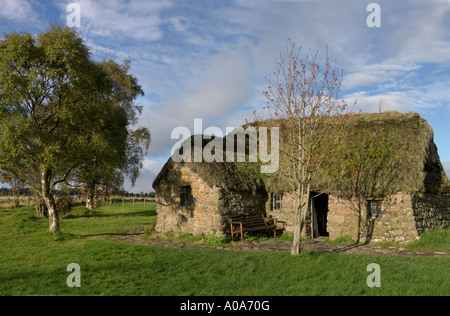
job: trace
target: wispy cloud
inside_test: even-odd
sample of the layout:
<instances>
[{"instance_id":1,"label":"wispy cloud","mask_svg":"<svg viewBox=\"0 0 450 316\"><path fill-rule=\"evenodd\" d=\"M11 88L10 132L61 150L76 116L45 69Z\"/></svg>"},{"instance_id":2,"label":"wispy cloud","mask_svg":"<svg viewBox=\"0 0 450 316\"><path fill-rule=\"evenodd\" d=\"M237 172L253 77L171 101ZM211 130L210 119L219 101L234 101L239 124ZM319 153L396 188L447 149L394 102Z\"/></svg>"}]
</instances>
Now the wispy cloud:
<instances>
[{"instance_id":1,"label":"wispy cloud","mask_svg":"<svg viewBox=\"0 0 450 316\"><path fill-rule=\"evenodd\" d=\"M138 101L146 107L140 123L149 127L152 134L149 159L165 161L175 140L170 140L170 132L176 126L192 127L194 118L204 118L204 124L222 127L241 124L244 118L250 118L252 109L265 106L261 92L268 87L265 78L273 73L275 60L286 47L288 37L305 49L319 50L323 56L327 42L330 58L345 70L340 96L351 104L357 99L357 108L370 112L378 112L381 99L382 110L415 111L430 120L448 173L449 167L448 137L448 125L442 117L449 112L450 58L450 2L446 0L418 0L394 1L380 0L382 24L380 28L369 28L366 24L368 2L357 0L235 0L231 1L177 0L76 0L81 9L81 26L78 30L96 58L130 59L133 74L137 76L147 95ZM34 0L0 0L0 19L10 29L27 26L30 17L36 21L47 16L50 23L57 17L63 25L67 16L66 7L70 0L53 0L52 5ZM34 22L33 27L39 29L45 22Z\"/></svg>"},{"instance_id":2,"label":"wispy cloud","mask_svg":"<svg viewBox=\"0 0 450 316\"><path fill-rule=\"evenodd\" d=\"M402 77L413 71L420 69L421 65L406 65L383 63L384 64L376 63L378 64L366 65L359 65L357 71L346 75L343 82L343 88L349 90L363 87L383 85L384 86L388 85L394 82L398 82Z\"/></svg>"},{"instance_id":3,"label":"wispy cloud","mask_svg":"<svg viewBox=\"0 0 450 316\"><path fill-rule=\"evenodd\" d=\"M29 19L33 19L36 15L33 9L31 2L26 0L0 0L0 16L4 18L12 20L25 21Z\"/></svg>"},{"instance_id":4,"label":"wispy cloud","mask_svg":"<svg viewBox=\"0 0 450 316\"><path fill-rule=\"evenodd\" d=\"M411 104L414 104L414 107L419 110L422 109L442 108L449 107L448 99L450 101L450 91L448 88L450 85L450 77L445 75L439 75L436 79L427 82L420 86L411 87L408 92L408 97Z\"/></svg>"},{"instance_id":5,"label":"wispy cloud","mask_svg":"<svg viewBox=\"0 0 450 316\"><path fill-rule=\"evenodd\" d=\"M450 10L450 3L445 0L439 0L419 1L409 0L406 5L403 3L394 2L387 5L388 10L384 10L386 13L386 26L390 27L389 41L391 54L396 51L398 57L406 62L421 63L440 63L450 61L450 43L448 39L448 30L450 25L448 17Z\"/></svg>"},{"instance_id":6,"label":"wispy cloud","mask_svg":"<svg viewBox=\"0 0 450 316\"><path fill-rule=\"evenodd\" d=\"M168 0L152 0L148 1L138 0L131 1L119 0L101 0L97 1L85 0L77 0L81 10L81 31L86 34L96 37L109 37L117 40L122 39L137 39L149 41L161 39L163 35L162 27L163 21L159 14L164 10L172 7L172 2ZM65 10L67 2L59 2L59 6L61 10ZM65 17L67 13L61 13Z\"/></svg>"},{"instance_id":7,"label":"wispy cloud","mask_svg":"<svg viewBox=\"0 0 450 316\"><path fill-rule=\"evenodd\" d=\"M178 32L185 32L188 27L187 23L185 23L189 20L185 17L181 16L177 16L169 18L169 22L170 22L174 30Z\"/></svg>"},{"instance_id":8,"label":"wispy cloud","mask_svg":"<svg viewBox=\"0 0 450 316\"><path fill-rule=\"evenodd\" d=\"M152 160L143 160L143 167L140 171L140 175L136 181L135 186L131 188L131 183L128 178L124 182L124 186L125 190L137 193L142 193L140 192L147 193L153 191L152 184L157 175L163 166L163 163Z\"/></svg>"},{"instance_id":9,"label":"wispy cloud","mask_svg":"<svg viewBox=\"0 0 450 316\"><path fill-rule=\"evenodd\" d=\"M193 132L192 124L195 118L200 118L204 120L204 124L217 124L245 105L253 95L250 79L250 72L249 61L236 52L228 51L213 56L203 63L196 65L202 69L203 75L193 80L183 88L173 91L170 97L158 103L152 104L141 120L143 124L147 124L152 131L157 131L152 137L151 155L155 156L166 155L170 152L171 147L177 140L171 140L171 131L178 126L186 126Z\"/></svg>"},{"instance_id":10,"label":"wispy cloud","mask_svg":"<svg viewBox=\"0 0 450 316\"><path fill-rule=\"evenodd\" d=\"M345 94L344 98L349 105L353 105L356 100L357 102L355 108L353 109L356 113L360 110L364 112L368 112L391 111L396 111L405 113L413 110L412 106L408 103L408 95L402 92L397 92L397 91L380 94L371 95L364 91L356 92L352 94L346 95Z\"/></svg>"},{"instance_id":11,"label":"wispy cloud","mask_svg":"<svg viewBox=\"0 0 450 316\"><path fill-rule=\"evenodd\" d=\"M5 24L2 27L2 32L10 27L14 27L13 31L22 31L27 29L25 28L41 28L42 26L46 26L46 22L43 17L41 12L42 10L42 3L32 0L0 0L0 23ZM32 32L40 31L40 29Z\"/></svg>"}]
</instances>

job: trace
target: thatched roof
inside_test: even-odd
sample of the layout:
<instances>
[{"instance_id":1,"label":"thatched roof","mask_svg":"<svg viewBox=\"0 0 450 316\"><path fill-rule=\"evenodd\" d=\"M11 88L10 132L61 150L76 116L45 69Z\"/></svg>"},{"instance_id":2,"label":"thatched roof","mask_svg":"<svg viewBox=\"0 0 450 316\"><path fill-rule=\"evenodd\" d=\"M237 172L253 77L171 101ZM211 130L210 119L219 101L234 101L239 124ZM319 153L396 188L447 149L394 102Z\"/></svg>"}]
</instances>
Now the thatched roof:
<instances>
[{"instance_id":1,"label":"thatched roof","mask_svg":"<svg viewBox=\"0 0 450 316\"><path fill-rule=\"evenodd\" d=\"M199 140L198 144L201 144L202 150L211 140L207 139L203 139L202 135L193 135L183 143L178 151L186 144L192 148L190 162L183 161L175 163L174 155L167 161L153 183L153 188L157 189L161 182L166 176L168 171L172 169L175 164L180 164L189 168L198 175L212 187L214 186L219 187L229 192L257 192L266 193L264 184L258 173L252 168L248 168L247 164L235 162L226 162L225 157L222 162L211 162L194 162L195 139ZM225 143L220 137L215 140Z\"/></svg>"},{"instance_id":2,"label":"thatched roof","mask_svg":"<svg viewBox=\"0 0 450 316\"><path fill-rule=\"evenodd\" d=\"M408 113L404 114L389 111L381 113L363 113L354 115L351 126L347 132L346 128L343 139L333 150L329 168L323 168L313 177L312 186L314 190L340 194L343 189L355 191L355 186L367 196L386 196L400 191L412 193L417 192L440 193L449 189L450 183L442 167L433 138L433 131L430 125L416 113ZM278 172L267 176L265 181L267 190L273 192L290 191L290 186L282 169ZM279 126L279 122L271 120L261 123L266 126L272 124ZM279 145L283 149L283 142ZM359 177L358 182L355 177Z\"/></svg>"},{"instance_id":3,"label":"thatched roof","mask_svg":"<svg viewBox=\"0 0 450 316\"><path fill-rule=\"evenodd\" d=\"M333 150L331 164L317 172L313 178L312 189L324 192L340 194L343 189L353 191L356 182L361 193L367 196L386 196L399 191L413 193L417 192L440 193L450 188L450 182L443 169L433 139L433 131L430 125L416 113L383 112L375 114L365 113L354 115L352 126L339 143ZM280 153L280 166L278 172L271 174L261 174L259 162L222 162L181 162L199 175L212 186L220 187L228 191L257 191L266 190L273 193L291 191L290 181L285 171ZM156 189L161 181L176 162L171 157L158 175L152 186ZM269 127L278 126L282 135L285 131L286 121L276 120L268 120L251 125ZM195 136L202 139L202 135L196 135L187 140L193 149ZM353 179L357 174L351 172L353 167L361 173L357 182ZM200 143L203 149L210 140L203 139ZM286 146L281 135L280 148ZM224 156L226 151L224 147Z\"/></svg>"}]
</instances>

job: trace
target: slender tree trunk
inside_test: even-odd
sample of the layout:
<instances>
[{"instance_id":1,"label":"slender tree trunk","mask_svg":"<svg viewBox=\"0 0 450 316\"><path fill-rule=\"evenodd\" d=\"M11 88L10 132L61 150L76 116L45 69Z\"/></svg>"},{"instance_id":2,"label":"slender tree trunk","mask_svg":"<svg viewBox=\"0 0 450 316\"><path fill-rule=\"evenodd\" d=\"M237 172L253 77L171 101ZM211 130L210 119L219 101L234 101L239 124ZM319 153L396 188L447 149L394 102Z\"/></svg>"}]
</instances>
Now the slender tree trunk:
<instances>
[{"instance_id":1,"label":"slender tree trunk","mask_svg":"<svg viewBox=\"0 0 450 316\"><path fill-rule=\"evenodd\" d=\"M301 239L301 224L303 201L304 185L302 181L297 181L297 186L296 191L294 223L294 237L292 246L291 251L291 255L300 255ZM297 125L298 131L297 129L299 143L297 144L298 148L298 152L301 153L300 160L296 163L298 167L295 167L295 163L293 164L294 174L296 179L304 180L304 169L303 164L305 156L305 153L303 149L304 141L302 137L302 125L301 121L297 121L298 127Z\"/></svg>"},{"instance_id":2,"label":"slender tree trunk","mask_svg":"<svg viewBox=\"0 0 450 316\"><path fill-rule=\"evenodd\" d=\"M302 188L297 189L296 204L296 210L294 222L294 237L293 244L291 250L291 255L299 255L301 251L301 237L304 226L305 228L307 214L310 207L310 184L308 184L306 189L306 198L304 197L305 193L304 192L305 190Z\"/></svg>"},{"instance_id":3,"label":"slender tree trunk","mask_svg":"<svg viewBox=\"0 0 450 316\"><path fill-rule=\"evenodd\" d=\"M50 186L51 170L46 168L41 172L41 180L42 196L45 203L48 211L49 225L49 231L51 234L60 232L59 216L54 196L51 192Z\"/></svg>"},{"instance_id":4,"label":"slender tree trunk","mask_svg":"<svg viewBox=\"0 0 450 316\"><path fill-rule=\"evenodd\" d=\"M95 197L95 185L88 185L86 188L86 208L90 210L92 210L94 209Z\"/></svg>"},{"instance_id":5,"label":"slender tree trunk","mask_svg":"<svg viewBox=\"0 0 450 316\"><path fill-rule=\"evenodd\" d=\"M359 243L361 238L362 219L361 205L359 197L358 198L358 203L357 207L358 217L358 225L357 238L356 243Z\"/></svg>"},{"instance_id":6,"label":"slender tree trunk","mask_svg":"<svg viewBox=\"0 0 450 316\"><path fill-rule=\"evenodd\" d=\"M37 216L38 218L42 218L46 217L47 209L46 204L44 200L38 196L35 197L36 202L35 203L35 207L37 212Z\"/></svg>"},{"instance_id":7,"label":"slender tree trunk","mask_svg":"<svg viewBox=\"0 0 450 316\"><path fill-rule=\"evenodd\" d=\"M294 235L293 242L291 250L291 255L299 255L300 251L301 241L301 210L302 206L301 204L301 200L299 197L299 192L297 192L296 203L294 219Z\"/></svg>"},{"instance_id":8,"label":"slender tree trunk","mask_svg":"<svg viewBox=\"0 0 450 316\"><path fill-rule=\"evenodd\" d=\"M310 184L308 183L307 187L306 196L306 200L304 206L304 210L302 213L301 232L302 232L306 224L306 219L309 212L312 207L311 207L310 188Z\"/></svg>"},{"instance_id":9,"label":"slender tree trunk","mask_svg":"<svg viewBox=\"0 0 450 316\"><path fill-rule=\"evenodd\" d=\"M53 234L54 233L59 233L60 231L59 216L54 197L51 194L50 197L44 199L46 203L48 211L49 223L49 232Z\"/></svg>"},{"instance_id":10,"label":"slender tree trunk","mask_svg":"<svg viewBox=\"0 0 450 316\"><path fill-rule=\"evenodd\" d=\"M310 202L310 208L309 206L310 212L310 234L311 240L314 239L314 223L315 225L314 219L315 211L315 207L313 199Z\"/></svg>"}]
</instances>

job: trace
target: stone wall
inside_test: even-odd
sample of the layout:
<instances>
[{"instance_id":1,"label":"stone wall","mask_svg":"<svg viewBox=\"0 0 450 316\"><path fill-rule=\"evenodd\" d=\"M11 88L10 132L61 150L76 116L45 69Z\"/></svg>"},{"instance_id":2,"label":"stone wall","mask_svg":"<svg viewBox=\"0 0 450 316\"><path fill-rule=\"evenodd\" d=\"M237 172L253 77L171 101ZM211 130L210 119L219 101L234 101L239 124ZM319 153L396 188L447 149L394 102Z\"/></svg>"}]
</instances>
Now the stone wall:
<instances>
[{"instance_id":1,"label":"stone wall","mask_svg":"<svg viewBox=\"0 0 450 316\"><path fill-rule=\"evenodd\" d=\"M450 195L427 195L425 196L415 195L412 200L412 204L418 233L421 235L424 230L431 229L441 229L449 227L450 217Z\"/></svg>"},{"instance_id":2,"label":"stone wall","mask_svg":"<svg viewBox=\"0 0 450 316\"><path fill-rule=\"evenodd\" d=\"M296 202L294 193L290 192L286 192L282 194L282 198L281 202L283 207L279 210L273 209L272 200L271 195L266 204L267 214L272 217L277 219L277 222L285 222L285 231L289 233L293 234L294 224L295 208ZM310 228L310 214L307 214L307 222L302 232L302 237L309 237L311 229Z\"/></svg>"},{"instance_id":3,"label":"stone wall","mask_svg":"<svg viewBox=\"0 0 450 316\"><path fill-rule=\"evenodd\" d=\"M219 187L209 185L200 177L186 166L176 165L161 182L156 194L157 212L157 220L156 231L166 233L171 232L198 235L208 235L215 232L217 236L229 233L228 215L237 214L265 213L277 219L286 223L285 230L293 234L295 199L294 193L283 193L282 210L273 210L271 198L267 199L266 195L246 192L232 193L227 193ZM370 217L367 213L367 201L363 199L361 207L358 207L358 201L342 199L332 195L328 195L327 231L331 240L344 236L349 236L355 241L360 234L360 241L387 241L404 242L414 240L426 229L448 228L450 219L450 196L418 195L413 196L400 192L382 200L381 208L382 212L379 217ZM188 206L182 206L180 199L180 186L190 185L192 190L193 204ZM302 237L311 237L311 217L308 211L305 227L302 233ZM317 237L317 225L314 226L315 237ZM315 215L313 223L317 224L317 219Z\"/></svg>"},{"instance_id":4,"label":"stone wall","mask_svg":"<svg viewBox=\"0 0 450 316\"><path fill-rule=\"evenodd\" d=\"M222 189L215 186L211 187L200 177L186 166L176 165L173 169L169 171L165 179L162 180L156 193L157 213L157 223L155 228L157 232L168 233L172 232L180 234L183 233L195 235L209 235L214 233L218 236L228 233L230 229L228 221L228 215L235 214L242 214L259 213L264 212L264 208L266 199L265 195L261 194L243 192L237 193L227 193ZM180 186L191 186L193 201L193 205L182 206L179 192Z\"/></svg>"},{"instance_id":5,"label":"stone wall","mask_svg":"<svg viewBox=\"0 0 450 316\"><path fill-rule=\"evenodd\" d=\"M350 200L342 199L332 196L329 199L329 208L327 228L330 235L330 239L333 240L341 236L350 236L353 240L357 240L359 234L361 242L370 241L376 242L385 241L403 242L408 241L415 240L418 235L415 223L411 197L409 194L398 193L382 200L381 205L381 213L378 217L368 216L366 199L361 201L360 207L357 199Z\"/></svg>"},{"instance_id":6,"label":"stone wall","mask_svg":"<svg viewBox=\"0 0 450 316\"><path fill-rule=\"evenodd\" d=\"M400 192L381 200L381 213L378 217L367 216L367 200L361 200L361 207L356 199L350 200L339 198L332 195L328 195L327 231L331 240L344 236L350 236L353 240L357 240L359 234L361 242L368 241L376 242L383 241L406 242L417 239L424 229L436 229L448 227L450 218L450 196L429 196L420 197ZM266 207L268 214L286 223L286 231L293 234L295 198L292 193L284 193L282 200L282 210L272 210L271 199L267 202ZM302 237L311 237L311 221L309 212ZM316 238L317 233L315 225L314 230ZM317 223L316 215L313 223Z\"/></svg>"}]
</instances>

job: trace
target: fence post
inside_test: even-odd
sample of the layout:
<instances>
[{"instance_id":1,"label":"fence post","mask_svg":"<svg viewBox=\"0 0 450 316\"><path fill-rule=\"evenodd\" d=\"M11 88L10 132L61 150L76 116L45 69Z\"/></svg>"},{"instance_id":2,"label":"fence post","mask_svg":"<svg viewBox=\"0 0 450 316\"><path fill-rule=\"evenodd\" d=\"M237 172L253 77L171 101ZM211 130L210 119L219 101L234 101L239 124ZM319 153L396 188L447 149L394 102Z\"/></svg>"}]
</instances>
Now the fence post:
<instances>
[{"instance_id":1,"label":"fence post","mask_svg":"<svg viewBox=\"0 0 450 316\"><path fill-rule=\"evenodd\" d=\"M122 206L124 206L124 198L122 198Z\"/></svg>"},{"instance_id":2,"label":"fence post","mask_svg":"<svg viewBox=\"0 0 450 316\"><path fill-rule=\"evenodd\" d=\"M135 197L133 197L133 208L135 205Z\"/></svg>"},{"instance_id":3,"label":"fence post","mask_svg":"<svg viewBox=\"0 0 450 316\"><path fill-rule=\"evenodd\" d=\"M144 207L146 207L146 198L144 198Z\"/></svg>"}]
</instances>

